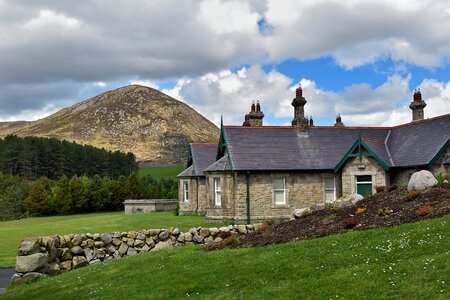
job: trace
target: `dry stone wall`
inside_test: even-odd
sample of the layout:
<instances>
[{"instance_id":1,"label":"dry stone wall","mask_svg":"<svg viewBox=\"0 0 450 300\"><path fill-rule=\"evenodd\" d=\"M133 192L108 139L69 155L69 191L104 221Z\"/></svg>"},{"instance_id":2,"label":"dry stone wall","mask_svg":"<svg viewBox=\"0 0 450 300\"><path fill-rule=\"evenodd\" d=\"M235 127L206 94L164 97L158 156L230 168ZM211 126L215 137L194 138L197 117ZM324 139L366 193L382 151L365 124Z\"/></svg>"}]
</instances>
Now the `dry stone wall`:
<instances>
[{"instance_id":1,"label":"dry stone wall","mask_svg":"<svg viewBox=\"0 0 450 300\"><path fill-rule=\"evenodd\" d=\"M74 234L32 238L26 239L21 242L16 259L16 272L12 278L12 283L16 284L35 280L36 278L51 275L55 275L82 267L106 261L134 255L187 245L199 244L206 245L222 242L222 237L232 235L239 235L259 231L260 224L253 225L233 225L217 228L192 228L188 231L183 233L177 228L143 230L139 231L86 234Z\"/></svg>"}]
</instances>

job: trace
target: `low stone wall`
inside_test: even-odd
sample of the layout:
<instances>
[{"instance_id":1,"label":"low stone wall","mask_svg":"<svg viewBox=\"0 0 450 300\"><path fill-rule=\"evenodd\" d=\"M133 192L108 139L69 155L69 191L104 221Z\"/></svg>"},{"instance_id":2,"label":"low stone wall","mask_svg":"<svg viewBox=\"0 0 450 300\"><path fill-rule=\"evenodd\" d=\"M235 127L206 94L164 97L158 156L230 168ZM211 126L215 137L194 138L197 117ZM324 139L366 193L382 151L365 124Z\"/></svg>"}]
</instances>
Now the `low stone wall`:
<instances>
[{"instance_id":1,"label":"low stone wall","mask_svg":"<svg viewBox=\"0 0 450 300\"><path fill-rule=\"evenodd\" d=\"M178 201L175 199L141 199L133 200L135 199L130 199L123 202L125 209L125 214L134 214L151 212L160 211L170 211L175 209Z\"/></svg>"},{"instance_id":2,"label":"low stone wall","mask_svg":"<svg viewBox=\"0 0 450 300\"><path fill-rule=\"evenodd\" d=\"M207 245L220 242L224 236L235 236L252 232L259 232L260 224L253 225L233 225L217 228L191 228L188 232L182 233L178 228L142 230L138 231L88 234L75 234L25 239L21 242L16 259L16 272L11 279L14 284L32 281L39 277L44 277L50 275L55 275L85 266L123 257L186 245L200 244Z\"/></svg>"}]
</instances>

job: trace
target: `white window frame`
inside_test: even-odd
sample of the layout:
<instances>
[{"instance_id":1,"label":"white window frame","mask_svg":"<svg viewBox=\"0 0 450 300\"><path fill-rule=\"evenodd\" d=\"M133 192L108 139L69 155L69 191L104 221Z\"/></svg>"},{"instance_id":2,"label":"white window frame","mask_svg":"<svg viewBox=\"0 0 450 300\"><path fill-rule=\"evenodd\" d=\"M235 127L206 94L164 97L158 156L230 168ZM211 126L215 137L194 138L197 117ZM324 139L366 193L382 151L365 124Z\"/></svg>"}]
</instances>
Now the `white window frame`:
<instances>
[{"instance_id":1,"label":"white window frame","mask_svg":"<svg viewBox=\"0 0 450 300\"><path fill-rule=\"evenodd\" d=\"M220 177L215 177L213 178L214 194L214 205L220 207L222 202L221 203L222 189L222 181Z\"/></svg>"},{"instance_id":2,"label":"white window frame","mask_svg":"<svg viewBox=\"0 0 450 300\"><path fill-rule=\"evenodd\" d=\"M185 181L183 183L183 198L184 202L189 202L189 182Z\"/></svg>"},{"instance_id":3,"label":"white window frame","mask_svg":"<svg viewBox=\"0 0 450 300\"><path fill-rule=\"evenodd\" d=\"M273 204L278 206L279 205L286 205L287 203L286 198L287 198L286 179L285 177L281 177L277 176L279 177L273 177L272 180L272 188ZM275 196L276 192L283 192L283 201L282 203L278 203L276 202L276 198ZM283 180L283 189L275 189L275 180L278 180L281 179Z\"/></svg>"},{"instance_id":4,"label":"white window frame","mask_svg":"<svg viewBox=\"0 0 450 300\"><path fill-rule=\"evenodd\" d=\"M324 188L324 202L327 203L331 203L336 201L336 180L335 176L325 176L323 180ZM333 191L333 200L331 202L327 202L326 196L326 192L329 191ZM333 189L329 188L326 187L326 179L333 179Z\"/></svg>"}]
</instances>

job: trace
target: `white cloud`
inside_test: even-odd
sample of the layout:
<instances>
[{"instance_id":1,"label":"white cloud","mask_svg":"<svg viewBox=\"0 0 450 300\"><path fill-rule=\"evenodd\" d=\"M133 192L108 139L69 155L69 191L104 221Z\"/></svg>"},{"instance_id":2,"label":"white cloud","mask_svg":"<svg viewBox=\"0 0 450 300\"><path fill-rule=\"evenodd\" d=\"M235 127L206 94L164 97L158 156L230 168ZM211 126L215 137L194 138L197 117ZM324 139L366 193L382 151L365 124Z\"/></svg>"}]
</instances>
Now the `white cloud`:
<instances>
[{"instance_id":1,"label":"white cloud","mask_svg":"<svg viewBox=\"0 0 450 300\"><path fill-rule=\"evenodd\" d=\"M58 29L65 28L63 29L80 28L81 23L78 19L65 16L64 14L60 14L55 12L51 10L40 10L37 17L27 21L23 26L24 29L32 30L37 29L44 27L57 27Z\"/></svg>"},{"instance_id":2,"label":"white cloud","mask_svg":"<svg viewBox=\"0 0 450 300\"><path fill-rule=\"evenodd\" d=\"M136 81L131 81L130 84L135 85L139 85L148 87L156 89L159 89L158 85L154 82L150 80L134 80Z\"/></svg>"}]
</instances>

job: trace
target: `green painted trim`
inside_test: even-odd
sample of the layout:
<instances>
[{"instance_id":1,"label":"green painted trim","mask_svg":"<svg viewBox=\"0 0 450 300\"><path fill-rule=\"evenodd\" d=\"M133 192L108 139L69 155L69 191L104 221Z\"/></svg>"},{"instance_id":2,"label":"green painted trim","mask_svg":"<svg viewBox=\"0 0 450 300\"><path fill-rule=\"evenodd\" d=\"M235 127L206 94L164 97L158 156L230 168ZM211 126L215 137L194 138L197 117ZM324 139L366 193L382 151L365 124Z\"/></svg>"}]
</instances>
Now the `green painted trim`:
<instances>
[{"instance_id":1,"label":"green painted trim","mask_svg":"<svg viewBox=\"0 0 450 300\"><path fill-rule=\"evenodd\" d=\"M228 161L230 162L231 172L235 171L234 170L234 167L233 162L231 159L228 142L226 139L226 137L224 127L222 123L221 125L221 131L219 141L218 149L216 157L216 161L223 157L225 150L226 150Z\"/></svg>"},{"instance_id":2,"label":"green painted trim","mask_svg":"<svg viewBox=\"0 0 450 300\"><path fill-rule=\"evenodd\" d=\"M427 165L428 169L430 169L433 165L439 158L450 145L450 138L448 138L446 142L435 155L430 161Z\"/></svg>"},{"instance_id":3,"label":"green painted trim","mask_svg":"<svg viewBox=\"0 0 450 300\"><path fill-rule=\"evenodd\" d=\"M359 138L350 149L346 154L336 166L334 169L334 172L337 173L343 166L346 161L351 157L372 157L382 166L385 171L388 171L390 167L382 160L377 156L375 152L361 139ZM362 153L361 148L362 147L363 147L370 153L368 154ZM356 155L352 154L357 147L358 147L358 151L360 153Z\"/></svg>"},{"instance_id":4,"label":"green painted trim","mask_svg":"<svg viewBox=\"0 0 450 300\"><path fill-rule=\"evenodd\" d=\"M189 143L188 152L188 158L187 167L190 167L193 163L192 145L190 144Z\"/></svg>"},{"instance_id":5,"label":"green painted trim","mask_svg":"<svg viewBox=\"0 0 450 300\"><path fill-rule=\"evenodd\" d=\"M250 224L250 171L247 171L246 174L246 193L247 191L246 197L247 215L247 224Z\"/></svg>"}]
</instances>

